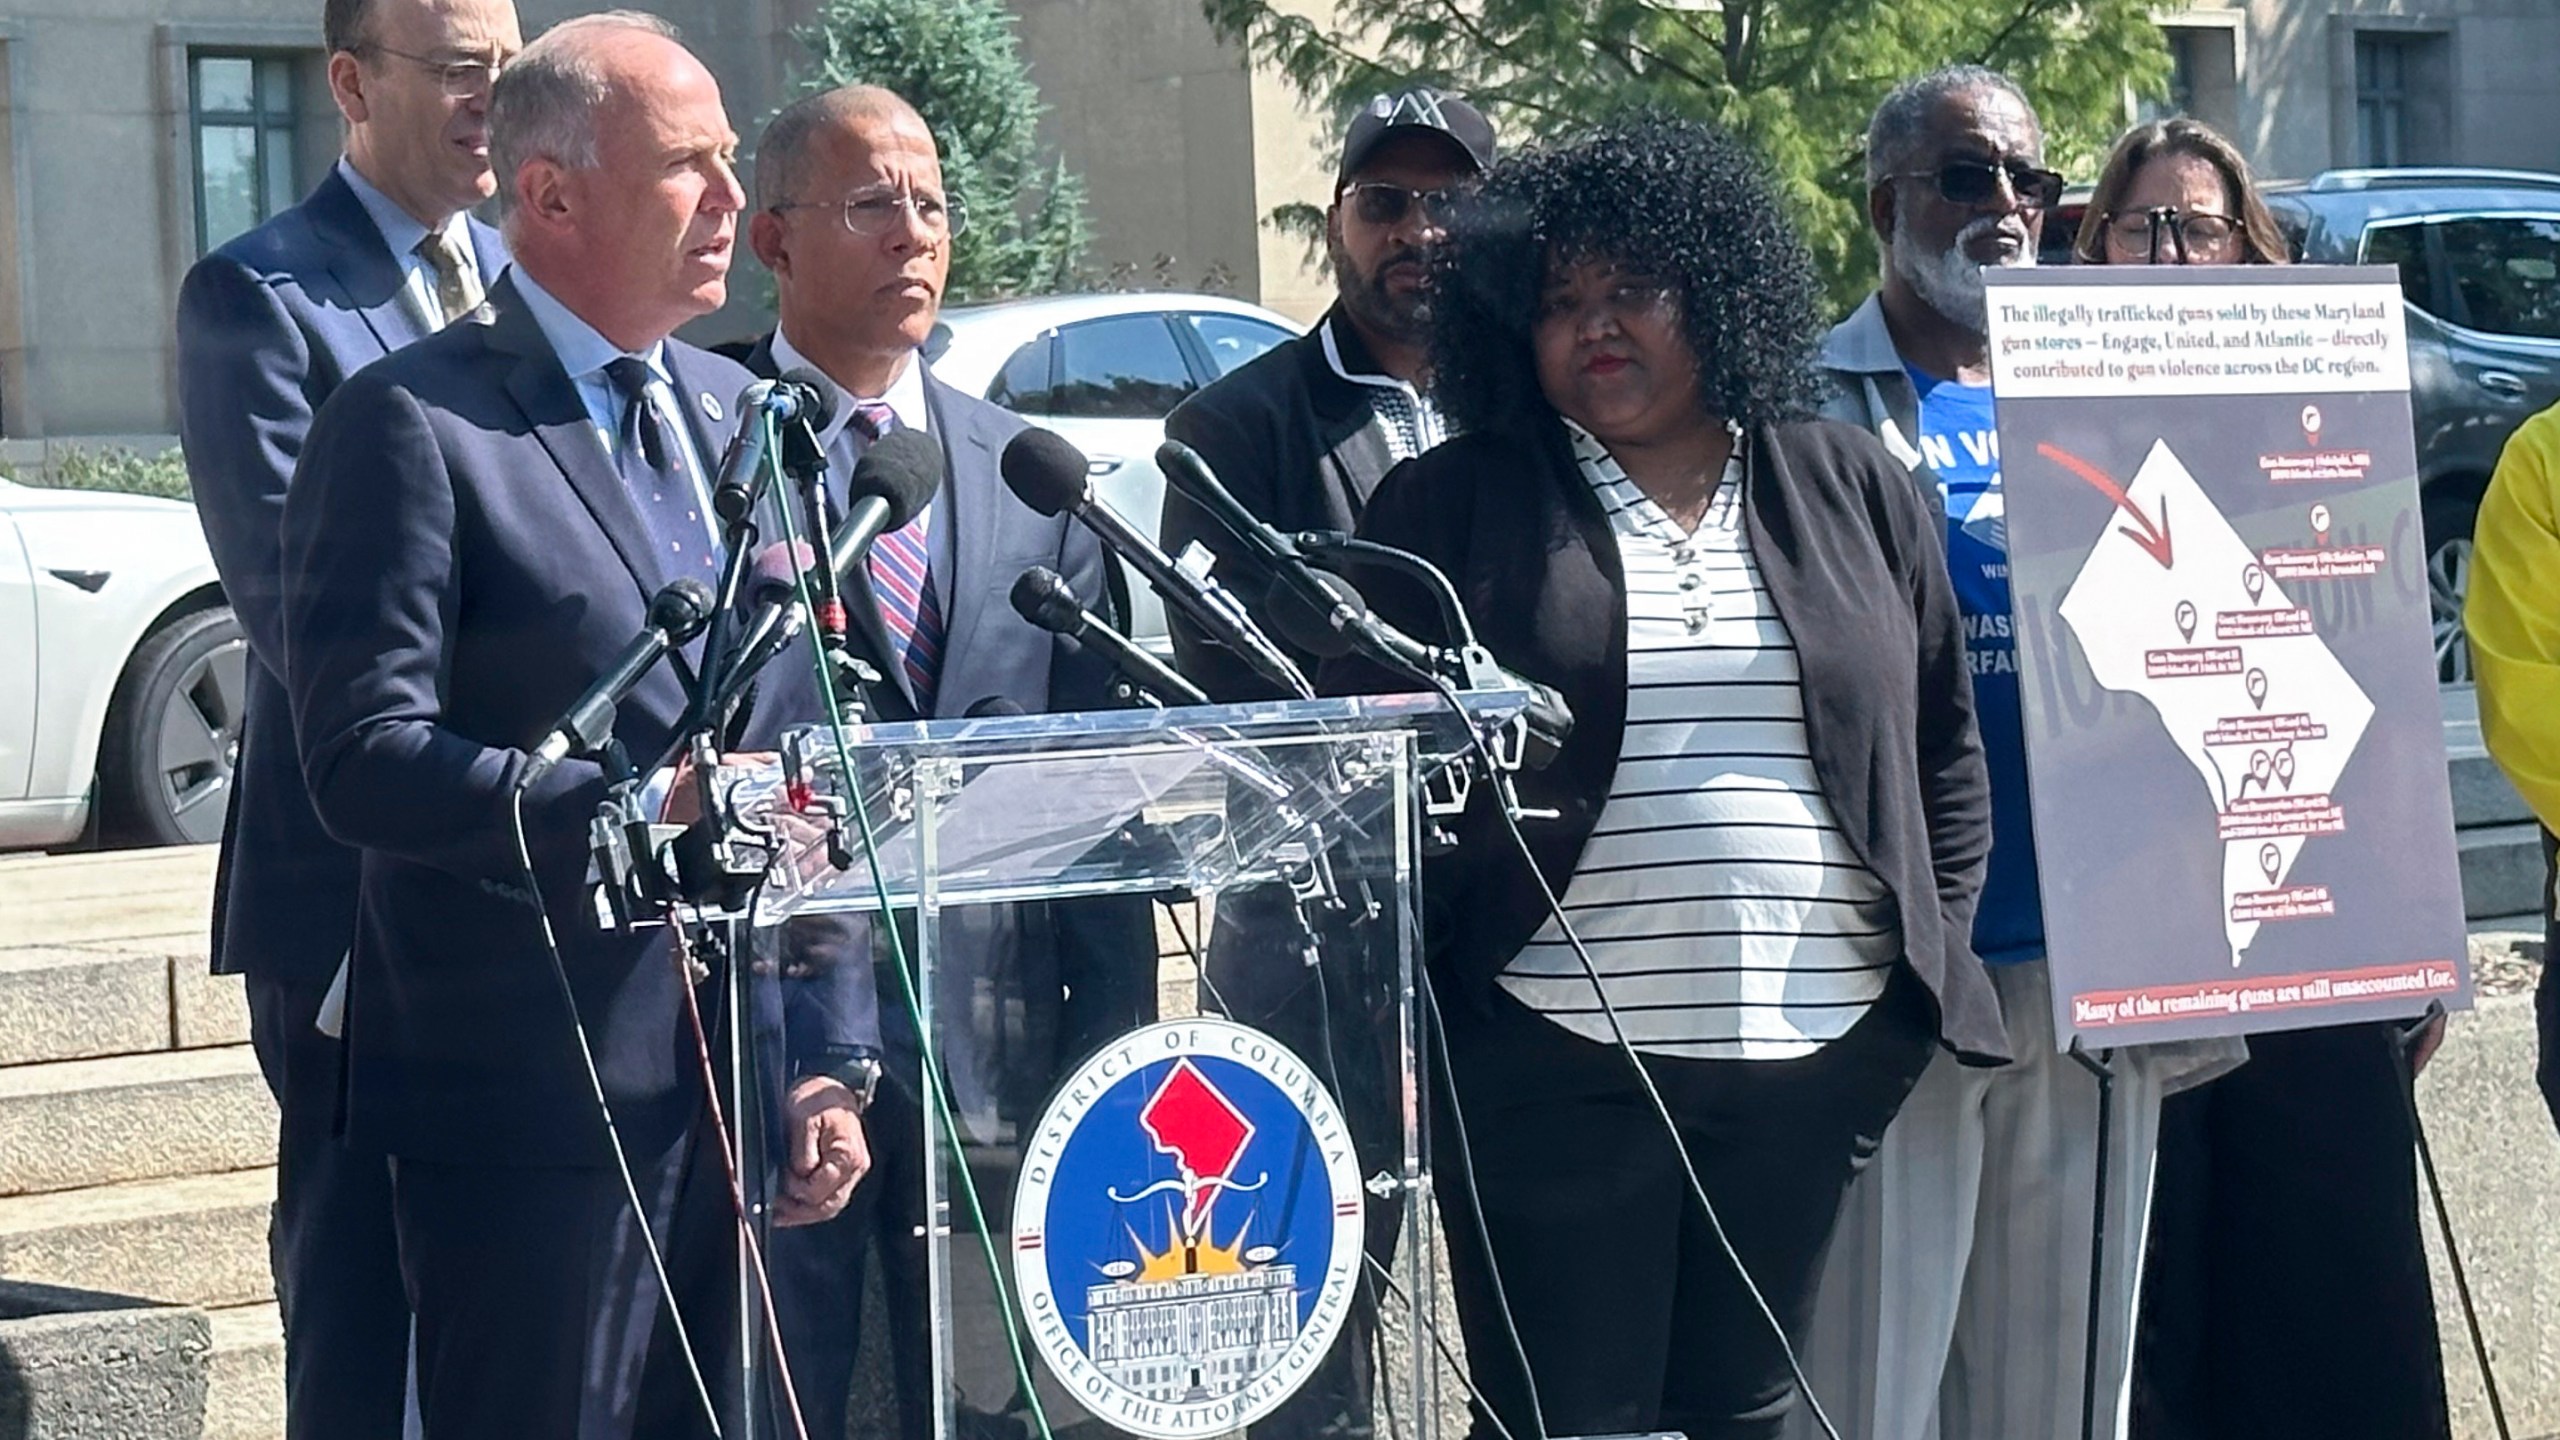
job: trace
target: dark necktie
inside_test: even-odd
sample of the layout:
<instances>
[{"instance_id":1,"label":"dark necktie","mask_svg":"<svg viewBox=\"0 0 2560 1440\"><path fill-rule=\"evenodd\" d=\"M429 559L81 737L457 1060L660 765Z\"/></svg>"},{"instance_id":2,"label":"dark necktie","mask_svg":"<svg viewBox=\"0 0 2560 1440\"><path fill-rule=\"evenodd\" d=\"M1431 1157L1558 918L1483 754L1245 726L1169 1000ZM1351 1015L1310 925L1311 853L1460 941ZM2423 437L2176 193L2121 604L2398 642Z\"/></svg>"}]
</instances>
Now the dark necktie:
<instances>
[{"instance_id":1,"label":"dark necktie","mask_svg":"<svg viewBox=\"0 0 2560 1440\"><path fill-rule=\"evenodd\" d=\"M929 504L904 528L878 536L868 553L869 570L882 619L896 648L919 716L932 715L944 621L930 576L930 528L934 508ZM877 439L899 425L893 410L883 402L856 401L849 422L866 441Z\"/></svg>"},{"instance_id":2,"label":"dark necktie","mask_svg":"<svg viewBox=\"0 0 2560 1440\"><path fill-rule=\"evenodd\" d=\"M701 511L701 498L647 390L653 375L645 361L625 355L606 364L605 372L623 404L615 445L615 459L627 489L648 528L667 579L692 574L715 580L720 562Z\"/></svg>"},{"instance_id":3,"label":"dark necktie","mask_svg":"<svg viewBox=\"0 0 2560 1440\"><path fill-rule=\"evenodd\" d=\"M445 231L431 231L415 246L415 251L427 264L435 282L437 301L442 313L442 324L449 325L477 311L484 298L476 276L466 267L460 249Z\"/></svg>"}]
</instances>

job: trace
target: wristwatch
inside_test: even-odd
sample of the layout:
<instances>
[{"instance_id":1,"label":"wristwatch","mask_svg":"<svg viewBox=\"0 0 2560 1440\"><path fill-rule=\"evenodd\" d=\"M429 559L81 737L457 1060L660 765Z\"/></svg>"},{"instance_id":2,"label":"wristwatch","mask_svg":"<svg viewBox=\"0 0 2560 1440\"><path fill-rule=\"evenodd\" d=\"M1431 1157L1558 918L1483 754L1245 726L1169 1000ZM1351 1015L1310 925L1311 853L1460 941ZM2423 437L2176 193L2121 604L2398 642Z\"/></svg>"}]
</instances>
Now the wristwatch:
<instances>
[{"instance_id":1,"label":"wristwatch","mask_svg":"<svg viewBox=\"0 0 2560 1440\"><path fill-rule=\"evenodd\" d=\"M840 1082L853 1094L856 1114L867 1112L875 1098L883 1067L879 1051L863 1048L855 1048L831 1053L827 1064L812 1073Z\"/></svg>"}]
</instances>

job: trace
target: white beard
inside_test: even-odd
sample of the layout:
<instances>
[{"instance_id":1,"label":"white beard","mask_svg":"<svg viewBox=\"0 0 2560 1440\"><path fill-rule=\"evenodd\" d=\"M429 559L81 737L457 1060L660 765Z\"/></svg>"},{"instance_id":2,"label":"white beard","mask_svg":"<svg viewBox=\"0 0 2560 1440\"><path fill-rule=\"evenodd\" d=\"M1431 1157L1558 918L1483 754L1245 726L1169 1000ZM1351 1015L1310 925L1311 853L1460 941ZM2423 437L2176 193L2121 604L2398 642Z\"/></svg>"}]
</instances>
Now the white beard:
<instances>
[{"instance_id":1,"label":"white beard","mask_svg":"<svg viewBox=\"0 0 2560 1440\"><path fill-rule=\"evenodd\" d=\"M1998 228L2004 216L1983 216L1968 223L1943 253L1925 254L1911 238L1903 217L1897 212L1890 240L1888 262L1922 300L1946 319L1974 334L1987 333L1987 305L1981 267L1966 254L1968 244ZM1997 263L2005 268L2028 267L2038 263L2034 246L2026 244L2013 257Z\"/></svg>"}]
</instances>

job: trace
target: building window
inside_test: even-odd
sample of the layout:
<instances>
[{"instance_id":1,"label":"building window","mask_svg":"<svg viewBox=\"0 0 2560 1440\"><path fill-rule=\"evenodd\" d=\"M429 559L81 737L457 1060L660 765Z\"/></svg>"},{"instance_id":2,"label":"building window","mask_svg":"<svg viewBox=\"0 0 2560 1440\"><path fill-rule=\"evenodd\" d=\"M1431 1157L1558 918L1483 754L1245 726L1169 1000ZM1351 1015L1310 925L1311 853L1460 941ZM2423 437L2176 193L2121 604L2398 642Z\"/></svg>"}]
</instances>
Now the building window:
<instances>
[{"instance_id":1,"label":"building window","mask_svg":"<svg viewBox=\"0 0 2560 1440\"><path fill-rule=\"evenodd\" d=\"M2358 163L2366 167L2386 167L2407 164L2409 122L2408 99L2413 44L2409 37L2367 32L2355 37Z\"/></svg>"},{"instance_id":2,"label":"building window","mask_svg":"<svg viewBox=\"0 0 2560 1440\"><path fill-rule=\"evenodd\" d=\"M198 53L189 56L190 102L199 254L211 250L295 202L301 192L296 161L297 124L293 59L282 55Z\"/></svg>"},{"instance_id":3,"label":"building window","mask_svg":"<svg viewBox=\"0 0 2560 1440\"><path fill-rule=\"evenodd\" d=\"M2170 60L2169 92L2163 100L2143 100L2135 109L2138 120L2154 121L2183 116L2195 118L2228 133L2237 127L2240 31L2233 26L2165 25L2162 32Z\"/></svg>"}]
</instances>

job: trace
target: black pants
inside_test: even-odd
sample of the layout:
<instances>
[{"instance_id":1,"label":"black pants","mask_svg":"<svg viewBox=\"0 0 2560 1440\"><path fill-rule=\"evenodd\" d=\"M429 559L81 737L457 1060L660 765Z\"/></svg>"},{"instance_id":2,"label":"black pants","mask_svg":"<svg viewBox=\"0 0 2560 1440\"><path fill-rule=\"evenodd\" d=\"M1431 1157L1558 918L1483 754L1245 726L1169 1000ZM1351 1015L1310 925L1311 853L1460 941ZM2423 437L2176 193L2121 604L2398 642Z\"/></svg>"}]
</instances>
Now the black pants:
<instances>
[{"instance_id":1,"label":"black pants","mask_svg":"<svg viewBox=\"0 0 2560 1440\"><path fill-rule=\"evenodd\" d=\"M313 1027L328 986L250 976L247 985L252 1046L280 1110L276 1194L270 1229L271 1262L286 1340L287 1440L399 1440L403 1430L411 1320L399 1270L389 1169L381 1155L347 1149L337 1133L344 1047Z\"/></svg>"},{"instance_id":2,"label":"black pants","mask_svg":"<svg viewBox=\"0 0 2560 1440\"><path fill-rule=\"evenodd\" d=\"M2163 1104L2151 1238L2138 1325L2132 1434L2139 1440L2331 1440L2348 1435L2427 1440L2447 1434L2445 1382L2421 1228L2413 1134L2403 1098L2394 1022L2251 1035L2248 1064Z\"/></svg>"},{"instance_id":3,"label":"black pants","mask_svg":"<svg viewBox=\"0 0 2560 1440\"><path fill-rule=\"evenodd\" d=\"M876 1243L881 1266L896 1417L895 1440L926 1440L932 1429L932 1329L926 1240L922 1112L917 1098L903 1080L884 1080L863 1121L872 1164L841 1213L830 1222L773 1231L768 1250L778 1318L807 1428L812 1440L840 1440L849 1433L848 1396L862 1340L863 1290L869 1255Z\"/></svg>"},{"instance_id":4,"label":"black pants","mask_svg":"<svg viewBox=\"0 0 2560 1440\"><path fill-rule=\"evenodd\" d=\"M712 1433L624 1192L614 1168L459 1165L400 1159L391 1166L402 1263L417 1321L418 1384L427 1440L695 1440ZM714 1403L727 1416L736 1397L736 1229L724 1170L708 1125L696 1125L670 1146L630 1156L634 1178Z\"/></svg>"},{"instance_id":5,"label":"black pants","mask_svg":"<svg viewBox=\"0 0 2560 1440\"><path fill-rule=\"evenodd\" d=\"M2545 949L2536 995L2538 1047L2537 1074L2539 1086L2556 1125L2560 1125L2560 841L2547 828L2542 835L2546 862L2546 881L2543 893Z\"/></svg>"},{"instance_id":6,"label":"black pants","mask_svg":"<svg viewBox=\"0 0 2560 1440\"><path fill-rule=\"evenodd\" d=\"M1445 1107L1433 1119L1433 1148L1456 1297L1473 1377L1515 1438L1533 1434L1529 1400L1495 1286L1498 1277L1549 1435L1678 1430L1694 1440L1757 1440L1776 1435L1797 1399L1784 1354L1695 1201L1660 1121L1618 1048L1580 1039L1497 992L1487 1013L1446 1012L1447 1049L1463 1113L1467 1152ZM1846 1036L1801 1059L1768 1062L1647 1060L1736 1254L1792 1341L1802 1336L1822 1255L1854 1168L1868 1157L1933 1052L1933 1031L1917 980L1900 970L1885 996ZM1468 1199L1469 1157L1483 1230ZM1479 1410L1473 1434L1483 1440L1494 1433Z\"/></svg>"}]
</instances>

